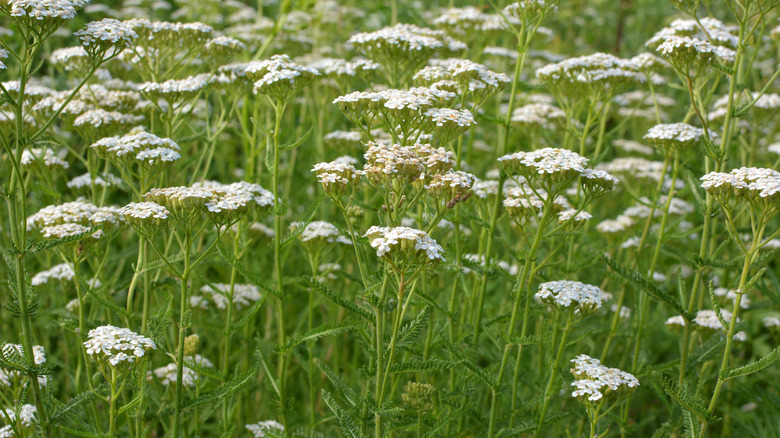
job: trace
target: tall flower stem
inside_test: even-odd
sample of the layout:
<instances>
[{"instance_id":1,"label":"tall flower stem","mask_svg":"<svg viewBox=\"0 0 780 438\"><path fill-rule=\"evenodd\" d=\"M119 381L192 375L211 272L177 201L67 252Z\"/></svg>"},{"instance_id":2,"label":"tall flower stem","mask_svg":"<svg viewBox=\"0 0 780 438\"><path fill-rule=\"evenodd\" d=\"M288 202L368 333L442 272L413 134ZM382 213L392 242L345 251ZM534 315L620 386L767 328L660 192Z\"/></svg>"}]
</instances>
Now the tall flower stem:
<instances>
[{"instance_id":1,"label":"tall flower stem","mask_svg":"<svg viewBox=\"0 0 780 438\"><path fill-rule=\"evenodd\" d=\"M185 231L184 248L184 266L181 272L180 311L178 334L178 344L176 358L177 372L177 376L175 392L175 411L173 437L179 438L181 431L184 386L183 385L184 351L185 332L189 323L188 318L188 286L191 264L192 233L188 226Z\"/></svg>"},{"instance_id":2,"label":"tall flower stem","mask_svg":"<svg viewBox=\"0 0 780 438\"><path fill-rule=\"evenodd\" d=\"M544 421L550 401L552 388L556 377L557 377L557 371L565 349L567 336L571 327L572 319L572 315L567 315L566 322L557 351L555 359L543 396L543 400L542 407L539 413L539 417L535 434L534 437L539 437L542 431L544 425Z\"/></svg>"},{"instance_id":3,"label":"tall flower stem","mask_svg":"<svg viewBox=\"0 0 780 438\"><path fill-rule=\"evenodd\" d=\"M282 295L282 299L277 300L277 331L278 345L280 349L286 344L285 319L284 286L282 263L282 238L283 212L279 190L280 136L281 122L286 104L281 98L276 98L274 107L275 117L275 125L272 133L273 147L272 191L274 196L274 207L276 211L274 217L274 269L278 291ZM286 352L280 350L277 366L277 373L281 411L280 415L283 426L287 428L286 370L287 358Z\"/></svg>"},{"instance_id":4,"label":"tall flower stem","mask_svg":"<svg viewBox=\"0 0 780 438\"><path fill-rule=\"evenodd\" d=\"M727 379L728 368L731 356L731 350L741 302L743 294L746 293L745 287L749 280L749 275L752 264L759 251L762 241L763 232L766 224L762 219L761 223L754 233L751 245L745 256L738 288L731 318L726 336L726 344L718 375L718 379L712 397L708 406L708 413L713 414L723 386ZM708 427L708 422L703 419L700 431L700 437L705 437Z\"/></svg>"},{"instance_id":5,"label":"tall flower stem","mask_svg":"<svg viewBox=\"0 0 780 438\"><path fill-rule=\"evenodd\" d=\"M539 221L535 236L526 258L523 268L520 272L514 288L514 303L509 326L506 333L507 339L511 339L515 331L518 319L520 305L523 301L527 286L528 279L530 275L532 264L536 257L536 254L543 238L545 225L552 208L554 195L550 194L545 202L543 214ZM488 438L494 437L498 407L498 400L499 394L496 388L491 388L491 404L489 421ZM504 348L502 359L495 384L501 386L505 374L512 345L510 341Z\"/></svg>"}]
</instances>

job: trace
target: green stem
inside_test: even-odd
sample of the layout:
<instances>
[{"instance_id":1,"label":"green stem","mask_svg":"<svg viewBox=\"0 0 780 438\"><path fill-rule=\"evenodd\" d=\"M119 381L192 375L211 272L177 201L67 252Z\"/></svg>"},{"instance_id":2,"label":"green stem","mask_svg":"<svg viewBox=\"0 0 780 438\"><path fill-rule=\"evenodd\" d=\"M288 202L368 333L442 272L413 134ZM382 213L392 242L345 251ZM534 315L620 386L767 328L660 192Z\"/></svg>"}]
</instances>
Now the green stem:
<instances>
[{"instance_id":1,"label":"green stem","mask_svg":"<svg viewBox=\"0 0 780 438\"><path fill-rule=\"evenodd\" d=\"M536 430L534 437L539 437L544 425L544 421L547 411L551 395L552 388L556 377L558 368L566 345L566 339L572 322L571 315L567 315L566 324L564 328L556 356L554 364L550 372L550 376L545 389L542 408L540 412Z\"/></svg>"}]
</instances>

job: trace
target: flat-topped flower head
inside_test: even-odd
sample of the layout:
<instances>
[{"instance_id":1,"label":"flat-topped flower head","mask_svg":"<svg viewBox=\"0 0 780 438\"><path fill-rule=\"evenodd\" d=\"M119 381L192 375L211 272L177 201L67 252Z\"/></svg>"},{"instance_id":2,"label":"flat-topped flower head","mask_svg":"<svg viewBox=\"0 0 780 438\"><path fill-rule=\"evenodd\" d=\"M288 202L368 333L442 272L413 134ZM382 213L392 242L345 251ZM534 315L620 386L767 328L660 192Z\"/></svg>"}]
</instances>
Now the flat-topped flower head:
<instances>
[{"instance_id":1,"label":"flat-topped flower head","mask_svg":"<svg viewBox=\"0 0 780 438\"><path fill-rule=\"evenodd\" d=\"M465 109L461 110L445 108L431 108L423 114L427 121L424 125L423 130L431 133L438 138L441 144L446 144L460 136L468 131L472 125L476 124L473 115L470 111Z\"/></svg>"},{"instance_id":2,"label":"flat-topped flower head","mask_svg":"<svg viewBox=\"0 0 780 438\"><path fill-rule=\"evenodd\" d=\"M355 34L349 38L348 43L368 58L382 65L385 70L389 72L392 65L399 64L406 66L405 71L414 71L414 67L423 64L436 53L455 53L466 50L466 45L449 37L444 31L420 27L410 24L398 24L372 32Z\"/></svg>"},{"instance_id":3,"label":"flat-topped flower head","mask_svg":"<svg viewBox=\"0 0 780 438\"><path fill-rule=\"evenodd\" d=\"M503 24L500 16L496 14L490 14L484 13L482 9L471 6L460 8L455 7L444 10L441 15L434 19L432 23L439 28L444 30L449 34L462 39L474 39L487 38L499 34L503 29Z\"/></svg>"},{"instance_id":4,"label":"flat-topped flower head","mask_svg":"<svg viewBox=\"0 0 780 438\"><path fill-rule=\"evenodd\" d=\"M50 55L49 60L53 65L59 66L66 71L86 72L88 68L92 66L92 59L83 46L74 46L55 49Z\"/></svg>"},{"instance_id":5,"label":"flat-topped flower head","mask_svg":"<svg viewBox=\"0 0 780 438\"><path fill-rule=\"evenodd\" d=\"M88 336L88 340L83 343L87 354L100 363L107 363L113 367L127 366L128 367L138 360L144 357L149 350L156 349L156 344L150 339L140 335L126 328L121 328L110 325L106 325L90 330Z\"/></svg>"},{"instance_id":6,"label":"flat-topped flower head","mask_svg":"<svg viewBox=\"0 0 780 438\"><path fill-rule=\"evenodd\" d=\"M29 26L50 29L57 27L66 21L75 17L78 10L85 6L90 0L5 0L0 3L0 9L7 14L21 21Z\"/></svg>"},{"instance_id":7,"label":"flat-topped flower head","mask_svg":"<svg viewBox=\"0 0 780 438\"><path fill-rule=\"evenodd\" d=\"M129 127L134 126L143 121L145 117L143 115L131 114L115 111L110 111L102 109L88 109L75 118L73 122L74 127L87 129L101 135L114 135L119 131L128 129Z\"/></svg>"},{"instance_id":8,"label":"flat-topped flower head","mask_svg":"<svg viewBox=\"0 0 780 438\"><path fill-rule=\"evenodd\" d=\"M268 436L267 433L272 432L277 435L284 433L284 426L280 423L276 421L272 420L262 421L258 423L245 425L245 428L256 438L264 438Z\"/></svg>"},{"instance_id":9,"label":"flat-topped flower head","mask_svg":"<svg viewBox=\"0 0 780 438\"><path fill-rule=\"evenodd\" d=\"M372 226L365 234L378 257L385 257L402 264L413 262L424 264L433 264L443 260L443 249L434 239L430 238L426 232L408 227L386 227Z\"/></svg>"},{"instance_id":10,"label":"flat-topped flower head","mask_svg":"<svg viewBox=\"0 0 780 438\"><path fill-rule=\"evenodd\" d=\"M100 57L105 54L111 55L117 54L127 46L132 45L133 41L138 38L138 34L128 25L115 19L105 18L105 19L88 23L85 27L74 34L79 38L86 52L91 56L96 57ZM112 49L112 53L107 53Z\"/></svg>"},{"instance_id":11,"label":"flat-topped flower head","mask_svg":"<svg viewBox=\"0 0 780 438\"><path fill-rule=\"evenodd\" d=\"M312 221L306 225L298 236L305 247L316 252L337 243L340 244L351 245L352 241L348 237L344 236L340 230L334 225L325 221ZM297 228L305 225L299 223L293 223L290 228Z\"/></svg>"},{"instance_id":12,"label":"flat-topped flower head","mask_svg":"<svg viewBox=\"0 0 780 438\"><path fill-rule=\"evenodd\" d=\"M131 165L135 163L149 171L160 170L159 166L165 166L181 158L179 145L169 138L162 138L150 133L143 131L142 132L113 137L104 138L92 144L90 148L103 158L109 160L118 167Z\"/></svg>"},{"instance_id":13,"label":"flat-topped flower head","mask_svg":"<svg viewBox=\"0 0 780 438\"><path fill-rule=\"evenodd\" d=\"M583 189L586 195L592 195L599 196L611 191L619 181L619 180L604 170L599 170L587 168L580 174L580 185Z\"/></svg>"},{"instance_id":14,"label":"flat-topped flower head","mask_svg":"<svg viewBox=\"0 0 780 438\"><path fill-rule=\"evenodd\" d=\"M462 171L449 171L451 172L435 174L430 178L430 182L424 185L428 195L434 198L445 202L447 206L451 206L466 199L469 195L476 180L475 176L469 173Z\"/></svg>"},{"instance_id":15,"label":"flat-topped flower head","mask_svg":"<svg viewBox=\"0 0 780 438\"><path fill-rule=\"evenodd\" d=\"M452 87L456 93L469 95L473 101L475 106L479 106L484 100L498 92L511 82L506 74L494 72L483 65L466 59L451 58L447 59L430 59L430 65L417 72L414 76L414 80L423 85L435 88L450 89L449 83L453 83Z\"/></svg>"},{"instance_id":16,"label":"flat-topped flower head","mask_svg":"<svg viewBox=\"0 0 780 438\"><path fill-rule=\"evenodd\" d=\"M213 76L209 74L200 74L181 79L171 79L161 83L155 82L145 82L140 84L135 87L137 91L147 98L154 101L162 98L169 102L189 101L196 97L211 84Z\"/></svg>"},{"instance_id":17,"label":"flat-topped flower head","mask_svg":"<svg viewBox=\"0 0 780 438\"><path fill-rule=\"evenodd\" d=\"M633 375L615 368L609 368L601 364L599 360L583 354L571 360L575 365L570 371L576 380L571 384L575 389L571 395L587 406L604 403L605 400L616 402L633 393L639 385L638 379Z\"/></svg>"},{"instance_id":18,"label":"flat-topped flower head","mask_svg":"<svg viewBox=\"0 0 780 438\"><path fill-rule=\"evenodd\" d=\"M43 208L28 218L28 228L39 228L42 236L48 239L58 239L80 235L88 232L91 228L99 226L106 230L121 222L118 208L109 206L97 207L90 203L83 201L77 201L56 205L51 205ZM96 240L103 236L103 230L99 230L90 235Z\"/></svg>"},{"instance_id":19,"label":"flat-topped flower head","mask_svg":"<svg viewBox=\"0 0 780 438\"><path fill-rule=\"evenodd\" d=\"M225 35L221 35L208 40L203 47L204 54L216 59L227 59L241 53L247 49L246 45L238 39Z\"/></svg>"},{"instance_id":20,"label":"flat-topped flower head","mask_svg":"<svg viewBox=\"0 0 780 438\"><path fill-rule=\"evenodd\" d=\"M293 62L288 55L274 55L268 60L258 62L254 67L253 74L257 76L263 75L254 84L254 94L263 94L267 96L285 101L309 84L315 78L321 74L315 69L298 64Z\"/></svg>"},{"instance_id":21,"label":"flat-topped flower head","mask_svg":"<svg viewBox=\"0 0 780 438\"><path fill-rule=\"evenodd\" d=\"M472 187L472 192L477 198L482 199L488 199L498 195L499 181L490 179L491 180L486 180L476 179Z\"/></svg>"},{"instance_id":22,"label":"flat-topped flower head","mask_svg":"<svg viewBox=\"0 0 780 438\"><path fill-rule=\"evenodd\" d=\"M160 229L160 227L166 223L171 213L163 206L153 202L141 202L137 203L133 202L121 208L119 214L123 217L125 221L135 229L143 234L152 234Z\"/></svg>"},{"instance_id":23,"label":"flat-topped flower head","mask_svg":"<svg viewBox=\"0 0 780 438\"><path fill-rule=\"evenodd\" d=\"M675 123L671 124L662 124L656 125L649 129L643 138L652 144L666 151L681 150L688 149L699 144L705 136L704 129L695 127L685 123ZM713 132L709 132L711 138L717 135Z\"/></svg>"},{"instance_id":24,"label":"flat-topped flower head","mask_svg":"<svg viewBox=\"0 0 780 438\"><path fill-rule=\"evenodd\" d=\"M174 22L154 21L144 18L135 18L123 22L132 28L139 36L136 45L155 49L179 47L201 48L210 39L215 36L215 30L210 26L200 22Z\"/></svg>"},{"instance_id":25,"label":"flat-topped flower head","mask_svg":"<svg viewBox=\"0 0 780 438\"><path fill-rule=\"evenodd\" d=\"M581 315L585 315L596 312L602 305L602 297L604 293L599 287L575 281L562 280L560 281L553 281L540 284L539 289L535 296L538 300L552 305L562 311L566 311Z\"/></svg>"},{"instance_id":26,"label":"flat-topped flower head","mask_svg":"<svg viewBox=\"0 0 780 438\"><path fill-rule=\"evenodd\" d=\"M510 175L516 173L524 177L527 181L532 182L540 179L555 184L570 184L585 171L588 160L576 153L565 149L553 148L544 148L529 152L523 151L503 156L498 159L505 171Z\"/></svg>"},{"instance_id":27,"label":"flat-topped flower head","mask_svg":"<svg viewBox=\"0 0 780 438\"><path fill-rule=\"evenodd\" d=\"M549 194L544 190L532 190L524 183L514 187L505 188L504 193L505 197L503 204L510 216L517 221L524 221L533 218L539 218L543 213L545 203L548 202ZM559 214L566 210L571 209L571 206L564 196L556 196L552 201L551 211L556 214Z\"/></svg>"},{"instance_id":28,"label":"flat-topped flower head","mask_svg":"<svg viewBox=\"0 0 780 438\"><path fill-rule=\"evenodd\" d=\"M367 59L358 57L350 60L339 58L320 57L307 62L307 66L316 70L323 76L329 78L341 81L346 81L352 78L369 74L374 72L380 68L379 64Z\"/></svg>"},{"instance_id":29,"label":"flat-topped flower head","mask_svg":"<svg viewBox=\"0 0 780 438\"><path fill-rule=\"evenodd\" d=\"M750 205L772 215L777 214L780 209L780 172L773 169L749 167L741 167L727 173L719 172L711 172L701 177L701 187L706 191L714 196L720 202L725 205L731 205L732 201L746 200Z\"/></svg>"},{"instance_id":30,"label":"flat-topped flower head","mask_svg":"<svg viewBox=\"0 0 780 438\"><path fill-rule=\"evenodd\" d=\"M573 231L579 228L592 218L591 214L585 211L579 211L573 208L572 208L561 211L558 215L558 224L567 224L567 231Z\"/></svg>"},{"instance_id":31,"label":"flat-topped flower head","mask_svg":"<svg viewBox=\"0 0 780 438\"><path fill-rule=\"evenodd\" d=\"M715 310L706 309L704 310L699 310L692 322L694 327L699 329L702 331L712 333L713 331L718 332L725 332L728 327L724 327L717 315ZM722 308L721 315L728 324L732 317L732 313ZM739 318L737 320L739 323Z\"/></svg>"},{"instance_id":32,"label":"flat-topped flower head","mask_svg":"<svg viewBox=\"0 0 780 438\"><path fill-rule=\"evenodd\" d=\"M29 428L38 422L37 417L37 407L31 404L23 404L21 405L17 405L12 408L2 409L0 411L0 416L4 421L8 421L12 423L16 423L17 427ZM17 437L12 426L8 425L0 429L0 437L5 438L12 438Z\"/></svg>"},{"instance_id":33,"label":"flat-topped flower head","mask_svg":"<svg viewBox=\"0 0 780 438\"><path fill-rule=\"evenodd\" d=\"M165 206L170 211L176 214L182 214L200 212L205 212L205 208L206 204L215 200L220 196L224 194L224 191L210 186L195 186L191 187L181 186L176 187L160 188L151 189L145 196L149 201Z\"/></svg>"},{"instance_id":34,"label":"flat-topped flower head","mask_svg":"<svg viewBox=\"0 0 780 438\"><path fill-rule=\"evenodd\" d=\"M511 123L523 129L541 129L552 130L565 125L566 121L566 116L562 109L546 103L531 103L514 109L511 118Z\"/></svg>"},{"instance_id":35,"label":"flat-topped flower head","mask_svg":"<svg viewBox=\"0 0 780 438\"><path fill-rule=\"evenodd\" d=\"M698 38L686 36L667 36L655 50L670 63L675 70L686 76L692 75L697 76L705 66L715 63L719 63L728 65L734 62L736 55L735 51L726 47L713 45L707 41Z\"/></svg>"},{"instance_id":36,"label":"flat-topped flower head","mask_svg":"<svg viewBox=\"0 0 780 438\"><path fill-rule=\"evenodd\" d=\"M363 169L369 181L375 184L389 183L393 180L399 180L408 183L414 182L421 177L425 169L424 161L417 153L415 147L411 146L387 145L380 143L369 143L369 147L364 156L366 163Z\"/></svg>"},{"instance_id":37,"label":"flat-topped flower head","mask_svg":"<svg viewBox=\"0 0 780 438\"><path fill-rule=\"evenodd\" d=\"M232 302L234 307L238 310L250 306L261 298L261 295L258 287L254 285L244 284L233 284L232 289ZM217 308L222 310L226 309L230 301L231 285L223 283L208 284L201 287L201 292L212 300Z\"/></svg>"},{"instance_id":38,"label":"flat-topped flower head","mask_svg":"<svg viewBox=\"0 0 780 438\"><path fill-rule=\"evenodd\" d=\"M617 236L624 235L636 222L632 217L624 215L619 215L614 219L608 219L601 222L596 226L596 230L600 233L610 236Z\"/></svg>"},{"instance_id":39,"label":"flat-topped flower head","mask_svg":"<svg viewBox=\"0 0 780 438\"><path fill-rule=\"evenodd\" d=\"M39 286L47 283L51 280L64 281L71 281L75 276L72 266L68 263L63 263L54 266L50 269L39 272L32 277L31 284L34 286Z\"/></svg>"},{"instance_id":40,"label":"flat-topped flower head","mask_svg":"<svg viewBox=\"0 0 780 438\"><path fill-rule=\"evenodd\" d=\"M40 166L47 169L48 171L57 170L64 170L70 167L69 163L49 148L31 148L23 150L20 162L22 166L30 168L36 166Z\"/></svg>"},{"instance_id":41,"label":"flat-topped flower head","mask_svg":"<svg viewBox=\"0 0 780 438\"><path fill-rule=\"evenodd\" d=\"M622 85L633 83L645 83L646 77L632 61L603 53L596 53L589 55L567 59L560 62L549 64L536 70L536 77L540 80L574 95L605 90L613 93Z\"/></svg>"},{"instance_id":42,"label":"flat-topped flower head","mask_svg":"<svg viewBox=\"0 0 780 438\"><path fill-rule=\"evenodd\" d=\"M315 164L312 170L315 173L325 192L332 196L340 196L346 191L348 187L356 188L359 183L361 177L365 172L355 169L353 164L341 160L337 160L329 163L324 162Z\"/></svg>"},{"instance_id":43,"label":"flat-topped flower head","mask_svg":"<svg viewBox=\"0 0 780 438\"><path fill-rule=\"evenodd\" d=\"M177 381L178 366L174 363L167 364L168 365L154 369L148 376L148 380L151 380L152 373L163 386L175 386ZM186 387L195 387L199 379L199 374L188 366L183 366L182 385Z\"/></svg>"}]
</instances>

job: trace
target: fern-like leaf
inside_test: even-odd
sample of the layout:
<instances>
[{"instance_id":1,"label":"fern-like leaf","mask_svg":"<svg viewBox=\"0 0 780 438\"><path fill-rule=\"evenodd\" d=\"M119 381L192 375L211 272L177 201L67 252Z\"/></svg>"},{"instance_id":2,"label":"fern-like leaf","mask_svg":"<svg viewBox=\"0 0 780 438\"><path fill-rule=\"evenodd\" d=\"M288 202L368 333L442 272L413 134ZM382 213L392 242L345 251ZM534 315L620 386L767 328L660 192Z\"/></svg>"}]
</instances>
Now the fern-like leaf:
<instances>
[{"instance_id":1,"label":"fern-like leaf","mask_svg":"<svg viewBox=\"0 0 780 438\"><path fill-rule=\"evenodd\" d=\"M619 263L607 256L602 256L609 267L622 277L638 286L652 297L656 299L667 303L681 315L688 315L683 306L669 293L660 289L655 283L647 279L640 273Z\"/></svg>"},{"instance_id":2,"label":"fern-like leaf","mask_svg":"<svg viewBox=\"0 0 780 438\"><path fill-rule=\"evenodd\" d=\"M357 322L354 318L350 318L341 322L325 323L298 337L292 338L281 348L281 352L287 352L296 346L306 342L313 341L326 336L336 335L352 329L356 326Z\"/></svg>"},{"instance_id":3,"label":"fern-like leaf","mask_svg":"<svg viewBox=\"0 0 780 438\"><path fill-rule=\"evenodd\" d=\"M245 386L250 382L257 372L256 368L253 368L229 380L213 390L202 394L199 396L184 402L184 412L188 411L199 406L217 401L239 390Z\"/></svg>"},{"instance_id":4,"label":"fern-like leaf","mask_svg":"<svg viewBox=\"0 0 780 438\"><path fill-rule=\"evenodd\" d=\"M304 281L312 288L339 306L356 314L371 322L374 320L373 315L368 311L359 307L353 302L351 302L342 298L321 282L309 276L304 276Z\"/></svg>"},{"instance_id":5,"label":"fern-like leaf","mask_svg":"<svg viewBox=\"0 0 780 438\"><path fill-rule=\"evenodd\" d=\"M665 393L677 404L687 411L710 424L719 420L709 412L705 406L704 402L694 396L685 389L680 387L671 379L661 373L655 372L651 374L664 390Z\"/></svg>"},{"instance_id":6,"label":"fern-like leaf","mask_svg":"<svg viewBox=\"0 0 780 438\"><path fill-rule=\"evenodd\" d=\"M780 347L773 350L769 353L758 360L750 364L744 366L729 370L726 376L726 379L730 379L747 375L760 371L774 363L780 356Z\"/></svg>"},{"instance_id":7,"label":"fern-like leaf","mask_svg":"<svg viewBox=\"0 0 780 438\"><path fill-rule=\"evenodd\" d=\"M417 359L413 359L408 361L391 365L390 369L390 373L394 374L405 373L409 373L444 370L452 368L460 364L460 361L446 361L438 359L421 360Z\"/></svg>"},{"instance_id":8,"label":"fern-like leaf","mask_svg":"<svg viewBox=\"0 0 780 438\"><path fill-rule=\"evenodd\" d=\"M404 346L413 344L415 341L424 330L428 322L429 317L431 313L431 306L426 305L418 315L412 321L401 328L398 338L397 346L400 348Z\"/></svg>"}]
</instances>

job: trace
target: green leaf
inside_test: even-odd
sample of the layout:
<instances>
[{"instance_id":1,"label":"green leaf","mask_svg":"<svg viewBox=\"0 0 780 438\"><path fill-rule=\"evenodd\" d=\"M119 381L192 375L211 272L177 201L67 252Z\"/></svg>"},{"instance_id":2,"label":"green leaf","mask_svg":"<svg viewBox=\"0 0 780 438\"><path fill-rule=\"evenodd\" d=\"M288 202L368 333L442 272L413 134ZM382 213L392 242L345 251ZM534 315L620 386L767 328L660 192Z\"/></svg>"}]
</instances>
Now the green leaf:
<instances>
[{"instance_id":1,"label":"green leaf","mask_svg":"<svg viewBox=\"0 0 780 438\"><path fill-rule=\"evenodd\" d=\"M184 406L184 412L188 411L199 406L217 401L239 390L248 384L257 372L257 369L253 368L227 381L215 389L202 394L199 396L185 401Z\"/></svg>"},{"instance_id":2,"label":"green leaf","mask_svg":"<svg viewBox=\"0 0 780 438\"><path fill-rule=\"evenodd\" d=\"M448 361L437 359L429 359L424 361L417 359L412 359L408 361L391 365L390 369L390 373L394 374L405 373L413 373L417 372L436 371L450 369L460 364L460 361Z\"/></svg>"},{"instance_id":3,"label":"green leaf","mask_svg":"<svg viewBox=\"0 0 780 438\"><path fill-rule=\"evenodd\" d=\"M326 376L333 385L337 392L337 393L342 400L350 404L351 408L359 407L362 404L359 399L358 394L344 382L342 378L336 375L334 371L318 358L314 358L315 363Z\"/></svg>"},{"instance_id":4,"label":"green leaf","mask_svg":"<svg viewBox=\"0 0 780 438\"><path fill-rule=\"evenodd\" d=\"M698 432L699 428L697 420L693 417L689 411L685 411L683 415L685 436L687 438L698 438Z\"/></svg>"},{"instance_id":5,"label":"green leaf","mask_svg":"<svg viewBox=\"0 0 780 438\"><path fill-rule=\"evenodd\" d=\"M331 290L324 284L309 276L304 276L304 281L313 289L333 302L346 310L348 310L362 317L368 321L374 322L374 319L372 313L359 307L353 302L344 299Z\"/></svg>"},{"instance_id":6,"label":"green leaf","mask_svg":"<svg viewBox=\"0 0 780 438\"><path fill-rule=\"evenodd\" d=\"M261 298L253 303L253 305L238 319L234 325L235 328L239 328L244 326L251 320L252 320L264 303L266 297L261 295Z\"/></svg>"},{"instance_id":7,"label":"green leaf","mask_svg":"<svg viewBox=\"0 0 780 438\"><path fill-rule=\"evenodd\" d=\"M602 256L609 267L622 277L638 286L652 297L657 300L665 302L677 311L681 315L688 315L688 313L680 303L669 293L660 289L655 283L647 279L640 273L619 263L607 256Z\"/></svg>"},{"instance_id":8,"label":"green leaf","mask_svg":"<svg viewBox=\"0 0 780 438\"><path fill-rule=\"evenodd\" d=\"M726 321L722 315L722 310L720 306L717 301L717 299L714 293L713 281L710 281L708 285L708 292L711 303L714 309L715 313L723 328L722 330L727 330L730 325L730 322Z\"/></svg>"},{"instance_id":9,"label":"green leaf","mask_svg":"<svg viewBox=\"0 0 780 438\"><path fill-rule=\"evenodd\" d=\"M49 239L31 242L26 251L27 254L33 254L55 248L60 246L77 242L92 236L95 232L99 231L101 227L92 227L84 232L63 238L53 239Z\"/></svg>"},{"instance_id":10,"label":"green leaf","mask_svg":"<svg viewBox=\"0 0 780 438\"><path fill-rule=\"evenodd\" d=\"M220 255L240 274L248 281L265 291L273 295L284 302L284 296L282 292L268 286L257 278L237 259L225 249L221 243L217 243L217 249Z\"/></svg>"},{"instance_id":11,"label":"green leaf","mask_svg":"<svg viewBox=\"0 0 780 438\"><path fill-rule=\"evenodd\" d=\"M357 319L351 318L341 322L337 322L325 323L312 329L312 330L301 336L289 339L287 343L280 349L283 352L287 352L296 346L306 342L313 341L326 336L336 335L353 329L357 324Z\"/></svg>"},{"instance_id":12,"label":"green leaf","mask_svg":"<svg viewBox=\"0 0 780 438\"><path fill-rule=\"evenodd\" d=\"M758 360L754 362L744 366L729 370L726 375L726 379L730 379L747 375L757 372L773 364L780 356L780 347L777 347L769 353Z\"/></svg>"},{"instance_id":13,"label":"green leaf","mask_svg":"<svg viewBox=\"0 0 780 438\"><path fill-rule=\"evenodd\" d=\"M312 221L318 210L325 195L323 192L318 197L301 216L296 222L299 224L288 234L281 243L281 248L284 248L288 245L303 232L305 228Z\"/></svg>"},{"instance_id":14,"label":"green leaf","mask_svg":"<svg viewBox=\"0 0 780 438\"><path fill-rule=\"evenodd\" d=\"M323 389L321 392L322 398L325 403L334 413L338 419L341 430L344 435L349 438L364 438L366 437L362 434L358 425L348 412L344 411L333 398L329 392Z\"/></svg>"},{"instance_id":15,"label":"green leaf","mask_svg":"<svg viewBox=\"0 0 780 438\"><path fill-rule=\"evenodd\" d=\"M400 348L404 346L413 344L424 330L428 322L429 317L431 313L431 306L426 305L418 315L409 323L402 327L398 335L397 348Z\"/></svg>"},{"instance_id":16,"label":"green leaf","mask_svg":"<svg viewBox=\"0 0 780 438\"><path fill-rule=\"evenodd\" d=\"M689 393L686 389L678 387L676 383L671 379L663 374L658 372L653 372L652 375L654 378L664 390L665 393L677 404L687 411L692 413L702 420L710 424L720 420L709 413L704 402Z\"/></svg>"},{"instance_id":17,"label":"green leaf","mask_svg":"<svg viewBox=\"0 0 780 438\"><path fill-rule=\"evenodd\" d=\"M310 127L298 140L290 144L283 145L278 148L280 151L284 151L294 149L302 144L310 135L312 131L313 127Z\"/></svg>"}]
</instances>

